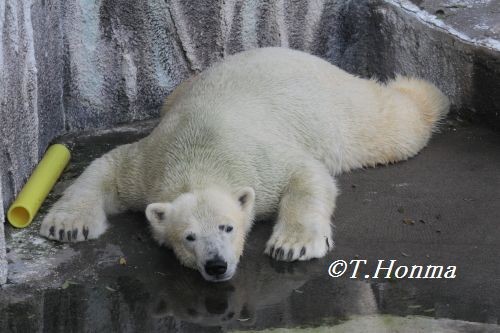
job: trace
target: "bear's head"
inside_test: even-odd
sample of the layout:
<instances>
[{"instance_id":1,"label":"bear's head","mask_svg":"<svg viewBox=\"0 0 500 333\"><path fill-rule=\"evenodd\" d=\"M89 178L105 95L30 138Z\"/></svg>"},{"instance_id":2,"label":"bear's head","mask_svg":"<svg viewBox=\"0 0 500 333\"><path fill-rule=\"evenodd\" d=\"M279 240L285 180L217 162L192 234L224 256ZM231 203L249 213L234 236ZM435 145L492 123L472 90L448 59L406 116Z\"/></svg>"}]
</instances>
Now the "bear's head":
<instances>
[{"instance_id":1,"label":"bear's head","mask_svg":"<svg viewBox=\"0 0 500 333\"><path fill-rule=\"evenodd\" d=\"M255 192L249 186L233 192L215 188L204 189L182 194L171 202L165 203L161 202L149 204L146 209L146 216L150 223L153 236L160 244L171 247L183 265L198 270L207 281L225 281L231 278L235 272L244 247L245 238L251 227L253 220L253 210L255 198Z\"/></svg>"}]
</instances>

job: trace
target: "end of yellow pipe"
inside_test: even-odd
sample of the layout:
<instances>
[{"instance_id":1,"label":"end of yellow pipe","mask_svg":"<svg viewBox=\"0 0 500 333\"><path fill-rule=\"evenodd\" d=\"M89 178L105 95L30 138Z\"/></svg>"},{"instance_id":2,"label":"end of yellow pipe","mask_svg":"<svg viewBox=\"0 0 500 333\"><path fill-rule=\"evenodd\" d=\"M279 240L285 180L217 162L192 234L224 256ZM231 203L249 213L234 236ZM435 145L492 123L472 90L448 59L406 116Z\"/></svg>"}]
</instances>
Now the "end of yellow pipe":
<instances>
[{"instance_id":1,"label":"end of yellow pipe","mask_svg":"<svg viewBox=\"0 0 500 333\"><path fill-rule=\"evenodd\" d=\"M12 205L8 211L7 216L10 223L12 225L17 228L23 228L29 225L33 219L33 216L32 216L27 208L22 206L16 205Z\"/></svg>"},{"instance_id":2,"label":"end of yellow pipe","mask_svg":"<svg viewBox=\"0 0 500 333\"><path fill-rule=\"evenodd\" d=\"M71 155L69 149L65 146L61 144L53 144L46 152L44 156L35 169L16 199L7 212L7 217L12 226L19 228L27 227L35 217L41 205L57 181L59 177L68 163Z\"/></svg>"}]
</instances>

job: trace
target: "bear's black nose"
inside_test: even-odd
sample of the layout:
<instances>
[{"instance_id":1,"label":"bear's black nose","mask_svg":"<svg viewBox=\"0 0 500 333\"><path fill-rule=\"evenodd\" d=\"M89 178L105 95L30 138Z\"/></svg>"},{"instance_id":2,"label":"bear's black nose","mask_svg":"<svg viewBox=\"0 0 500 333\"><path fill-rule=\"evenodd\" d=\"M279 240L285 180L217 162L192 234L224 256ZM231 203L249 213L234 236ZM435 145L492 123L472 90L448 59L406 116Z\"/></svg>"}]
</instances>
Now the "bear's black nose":
<instances>
[{"instance_id":1,"label":"bear's black nose","mask_svg":"<svg viewBox=\"0 0 500 333\"><path fill-rule=\"evenodd\" d=\"M227 262L219 258L215 258L217 259L208 260L205 265L205 270L208 275L212 276L221 275L225 273L227 269Z\"/></svg>"}]
</instances>

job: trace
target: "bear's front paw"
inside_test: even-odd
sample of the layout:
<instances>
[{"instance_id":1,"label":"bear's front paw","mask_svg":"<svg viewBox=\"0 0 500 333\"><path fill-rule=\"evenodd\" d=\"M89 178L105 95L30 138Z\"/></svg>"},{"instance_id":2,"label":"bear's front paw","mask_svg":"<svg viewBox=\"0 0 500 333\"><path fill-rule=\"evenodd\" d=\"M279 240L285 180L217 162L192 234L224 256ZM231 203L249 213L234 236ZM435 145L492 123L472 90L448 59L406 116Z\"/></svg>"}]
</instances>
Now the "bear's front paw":
<instances>
[{"instance_id":1,"label":"bear's front paw","mask_svg":"<svg viewBox=\"0 0 500 333\"><path fill-rule=\"evenodd\" d=\"M40 231L41 235L50 239L67 242L75 242L98 238L106 230L106 217L103 210L95 208L83 211L68 209L53 208L45 217L42 223Z\"/></svg>"},{"instance_id":2,"label":"bear's front paw","mask_svg":"<svg viewBox=\"0 0 500 333\"><path fill-rule=\"evenodd\" d=\"M267 243L265 253L269 255L276 260L286 261L307 260L314 258L321 258L328 252L334 248L334 243L332 239L332 231L329 223L316 230L310 230L306 227L301 225L294 228L287 226L283 223L277 223L270 238Z\"/></svg>"}]
</instances>

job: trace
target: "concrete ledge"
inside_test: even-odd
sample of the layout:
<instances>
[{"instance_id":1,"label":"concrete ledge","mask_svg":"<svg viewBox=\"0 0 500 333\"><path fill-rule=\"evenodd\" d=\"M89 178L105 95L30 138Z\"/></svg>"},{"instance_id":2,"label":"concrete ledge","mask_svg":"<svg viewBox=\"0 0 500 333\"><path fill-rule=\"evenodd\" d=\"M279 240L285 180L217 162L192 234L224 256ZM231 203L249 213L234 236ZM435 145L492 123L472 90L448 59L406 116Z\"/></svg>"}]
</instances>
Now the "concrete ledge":
<instances>
[{"instance_id":1,"label":"concrete ledge","mask_svg":"<svg viewBox=\"0 0 500 333\"><path fill-rule=\"evenodd\" d=\"M400 73L425 77L439 85L450 96L456 115L470 121L485 123L498 129L500 125L500 26L500 11L493 11L496 1L479 2L475 1L464 1L457 4L449 1L413 1L421 4L421 8L406 0L387 0L392 8L380 8L383 14L383 22L387 27L380 32L387 33L388 41L389 57L384 57L385 65L377 68L378 72L389 71L391 61L395 69Z\"/></svg>"},{"instance_id":2,"label":"concrete ledge","mask_svg":"<svg viewBox=\"0 0 500 333\"><path fill-rule=\"evenodd\" d=\"M351 72L367 77L374 76L384 80L399 74L424 78L436 84L450 97L455 116L473 121L486 123L497 128L500 124L500 53L499 42L491 38L479 39L472 39L408 1L387 1L351 2L345 16L342 48L337 56L340 66Z\"/></svg>"}]
</instances>

